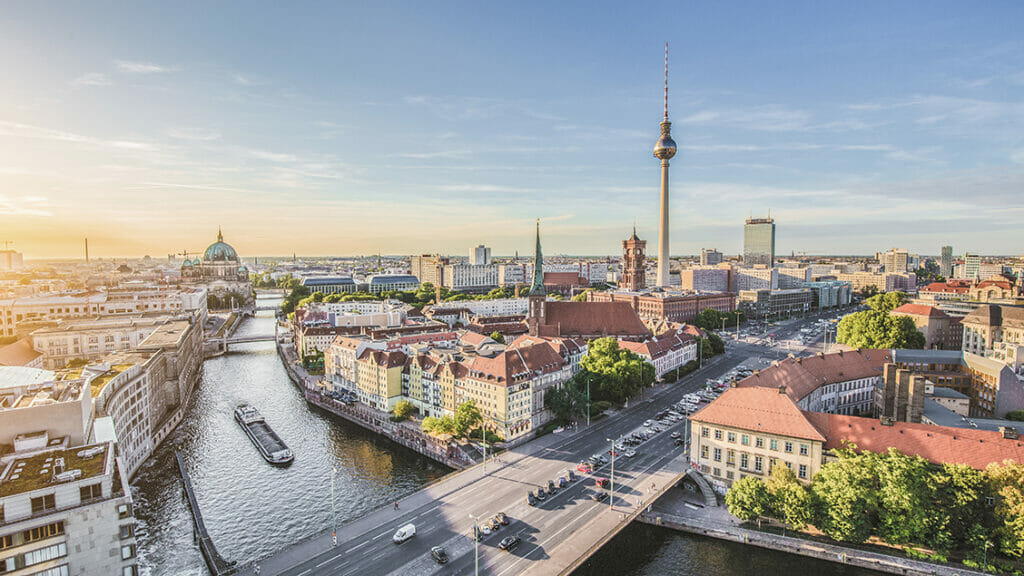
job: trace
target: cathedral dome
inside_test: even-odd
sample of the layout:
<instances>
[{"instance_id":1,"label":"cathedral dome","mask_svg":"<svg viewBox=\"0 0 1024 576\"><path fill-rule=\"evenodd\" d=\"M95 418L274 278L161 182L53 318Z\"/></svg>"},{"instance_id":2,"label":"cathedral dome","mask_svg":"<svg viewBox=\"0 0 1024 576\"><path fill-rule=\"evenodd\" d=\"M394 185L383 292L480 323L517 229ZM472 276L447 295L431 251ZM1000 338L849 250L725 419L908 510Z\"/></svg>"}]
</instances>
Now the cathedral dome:
<instances>
[{"instance_id":1,"label":"cathedral dome","mask_svg":"<svg viewBox=\"0 0 1024 576\"><path fill-rule=\"evenodd\" d=\"M203 260L207 262L237 262L238 258L237 254L231 246L223 241L222 233L218 231L217 241L209 246L204 253Z\"/></svg>"}]
</instances>

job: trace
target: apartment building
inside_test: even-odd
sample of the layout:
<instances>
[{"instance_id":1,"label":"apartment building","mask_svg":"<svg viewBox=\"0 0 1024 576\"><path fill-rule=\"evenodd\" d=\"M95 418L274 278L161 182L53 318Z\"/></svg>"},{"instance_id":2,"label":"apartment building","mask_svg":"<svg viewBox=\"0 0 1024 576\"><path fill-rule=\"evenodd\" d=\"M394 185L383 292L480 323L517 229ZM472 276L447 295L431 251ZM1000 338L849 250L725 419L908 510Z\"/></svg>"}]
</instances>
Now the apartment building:
<instances>
[{"instance_id":1,"label":"apartment building","mask_svg":"<svg viewBox=\"0 0 1024 576\"><path fill-rule=\"evenodd\" d=\"M102 574L138 576L137 550L131 492L125 471L115 453L114 442L71 445L66 438L51 438L45 433L21 437L14 445L14 451L0 460L0 573L16 576L70 576Z\"/></svg>"},{"instance_id":2,"label":"apartment building","mask_svg":"<svg viewBox=\"0 0 1024 576\"><path fill-rule=\"evenodd\" d=\"M56 326L43 328L33 331L30 336L33 348L41 354L44 367L48 369L59 369L65 367L70 360L96 361L113 352L132 350L172 317L163 313L154 314L133 314L125 316L102 317L94 319L70 319L57 321Z\"/></svg>"}]
</instances>

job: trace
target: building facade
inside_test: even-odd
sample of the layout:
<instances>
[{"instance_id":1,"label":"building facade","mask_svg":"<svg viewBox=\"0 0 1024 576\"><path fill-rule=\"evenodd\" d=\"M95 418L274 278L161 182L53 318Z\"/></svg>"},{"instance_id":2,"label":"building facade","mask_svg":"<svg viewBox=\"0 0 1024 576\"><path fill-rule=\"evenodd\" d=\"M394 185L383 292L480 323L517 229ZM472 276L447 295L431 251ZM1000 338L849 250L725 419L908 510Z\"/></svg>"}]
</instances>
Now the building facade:
<instances>
[{"instance_id":1,"label":"building facade","mask_svg":"<svg viewBox=\"0 0 1024 576\"><path fill-rule=\"evenodd\" d=\"M639 239L634 228L632 236L623 242L622 278L619 286L627 290L643 290L646 286L645 255L646 241Z\"/></svg>"},{"instance_id":2,"label":"building facade","mask_svg":"<svg viewBox=\"0 0 1024 576\"><path fill-rule=\"evenodd\" d=\"M723 254L715 249L710 249L702 248L699 261L701 266L714 266L723 262Z\"/></svg>"},{"instance_id":3,"label":"building facade","mask_svg":"<svg viewBox=\"0 0 1024 576\"><path fill-rule=\"evenodd\" d=\"M772 218L751 218L746 221L744 228L744 242L743 265L747 267L762 265L772 269L775 265L775 224Z\"/></svg>"}]
</instances>

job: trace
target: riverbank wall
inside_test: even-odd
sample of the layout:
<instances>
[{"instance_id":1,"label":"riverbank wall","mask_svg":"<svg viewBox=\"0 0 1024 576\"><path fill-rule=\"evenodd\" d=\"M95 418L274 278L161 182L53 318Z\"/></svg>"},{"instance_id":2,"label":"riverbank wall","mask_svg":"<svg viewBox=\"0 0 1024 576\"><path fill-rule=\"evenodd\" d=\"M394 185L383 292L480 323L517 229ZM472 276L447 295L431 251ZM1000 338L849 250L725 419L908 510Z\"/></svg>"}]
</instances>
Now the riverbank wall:
<instances>
[{"instance_id":1,"label":"riverbank wall","mask_svg":"<svg viewBox=\"0 0 1024 576\"><path fill-rule=\"evenodd\" d=\"M909 576L982 576L983 573L966 568L930 563L907 558L876 553L863 550L746 529L735 526L725 526L705 520L666 513L661 511L649 511L637 517L637 521L652 525L669 528L683 532L720 539L842 564L893 574Z\"/></svg>"},{"instance_id":2,"label":"riverbank wall","mask_svg":"<svg viewBox=\"0 0 1024 576\"><path fill-rule=\"evenodd\" d=\"M469 458L453 443L441 443L432 437L389 420L387 414L378 411L347 405L321 393L314 378L302 372L296 365L297 357L283 342L277 341L278 354L290 379L303 394L307 403L315 406L441 463L456 470L464 469L474 464L473 460Z\"/></svg>"}]
</instances>

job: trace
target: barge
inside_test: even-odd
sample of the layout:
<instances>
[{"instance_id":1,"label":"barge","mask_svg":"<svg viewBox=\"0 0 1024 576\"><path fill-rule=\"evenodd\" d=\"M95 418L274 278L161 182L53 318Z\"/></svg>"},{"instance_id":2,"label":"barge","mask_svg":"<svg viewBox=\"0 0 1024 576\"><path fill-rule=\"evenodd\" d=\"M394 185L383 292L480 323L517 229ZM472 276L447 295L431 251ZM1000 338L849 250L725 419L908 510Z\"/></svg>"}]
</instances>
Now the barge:
<instances>
[{"instance_id":1,"label":"barge","mask_svg":"<svg viewBox=\"0 0 1024 576\"><path fill-rule=\"evenodd\" d=\"M293 459L293 453L267 423L257 409L247 404L237 406L234 412L235 419L240 424L266 461L272 464L283 466L291 463Z\"/></svg>"}]
</instances>

